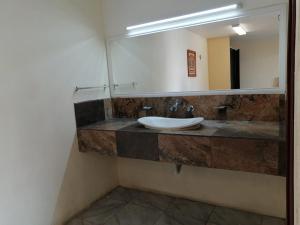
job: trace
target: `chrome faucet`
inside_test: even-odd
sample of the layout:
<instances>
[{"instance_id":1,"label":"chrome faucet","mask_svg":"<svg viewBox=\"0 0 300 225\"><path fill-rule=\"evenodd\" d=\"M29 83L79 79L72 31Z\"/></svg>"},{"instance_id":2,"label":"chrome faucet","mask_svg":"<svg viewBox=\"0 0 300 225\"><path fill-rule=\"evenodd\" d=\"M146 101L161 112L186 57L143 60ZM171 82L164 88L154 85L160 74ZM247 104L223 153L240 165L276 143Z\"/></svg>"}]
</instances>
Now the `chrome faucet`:
<instances>
[{"instance_id":1,"label":"chrome faucet","mask_svg":"<svg viewBox=\"0 0 300 225\"><path fill-rule=\"evenodd\" d=\"M185 118L193 118L194 117L193 113L195 110L194 106L192 105L188 105L186 108L185 114Z\"/></svg>"},{"instance_id":2,"label":"chrome faucet","mask_svg":"<svg viewBox=\"0 0 300 225\"><path fill-rule=\"evenodd\" d=\"M195 111L195 109L193 105L188 105L186 108L186 112L189 113L191 113Z\"/></svg>"},{"instance_id":3,"label":"chrome faucet","mask_svg":"<svg viewBox=\"0 0 300 225\"><path fill-rule=\"evenodd\" d=\"M152 115L153 106L152 108L152 106L144 105L140 111L138 112L138 116L139 118L148 116Z\"/></svg>"},{"instance_id":4,"label":"chrome faucet","mask_svg":"<svg viewBox=\"0 0 300 225\"><path fill-rule=\"evenodd\" d=\"M176 99L174 104L169 108L170 112L177 112L179 107L182 103L182 101L178 99Z\"/></svg>"},{"instance_id":5,"label":"chrome faucet","mask_svg":"<svg viewBox=\"0 0 300 225\"><path fill-rule=\"evenodd\" d=\"M143 109L145 111L149 111L153 109L153 107L151 106L143 106L142 110Z\"/></svg>"}]
</instances>

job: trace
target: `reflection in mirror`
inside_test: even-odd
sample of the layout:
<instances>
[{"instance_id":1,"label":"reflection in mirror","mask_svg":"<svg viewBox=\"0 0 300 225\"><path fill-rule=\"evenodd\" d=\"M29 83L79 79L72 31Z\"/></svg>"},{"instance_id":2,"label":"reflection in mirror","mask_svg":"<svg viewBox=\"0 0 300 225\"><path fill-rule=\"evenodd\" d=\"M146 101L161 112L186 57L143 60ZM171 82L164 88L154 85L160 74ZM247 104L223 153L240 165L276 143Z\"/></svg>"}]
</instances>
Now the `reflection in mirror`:
<instances>
[{"instance_id":1,"label":"reflection in mirror","mask_svg":"<svg viewBox=\"0 0 300 225\"><path fill-rule=\"evenodd\" d=\"M159 93L182 92L193 92L240 89L272 89L277 90L284 89L285 69L285 54L282 50L285 45L285 35L286 25L280 10L257 15L252 15L191 27L131 38L120 38L109 41L108 45L110 60L111 83L115 84L111 94L134 93Z\"/></svg>"}]
</instances>

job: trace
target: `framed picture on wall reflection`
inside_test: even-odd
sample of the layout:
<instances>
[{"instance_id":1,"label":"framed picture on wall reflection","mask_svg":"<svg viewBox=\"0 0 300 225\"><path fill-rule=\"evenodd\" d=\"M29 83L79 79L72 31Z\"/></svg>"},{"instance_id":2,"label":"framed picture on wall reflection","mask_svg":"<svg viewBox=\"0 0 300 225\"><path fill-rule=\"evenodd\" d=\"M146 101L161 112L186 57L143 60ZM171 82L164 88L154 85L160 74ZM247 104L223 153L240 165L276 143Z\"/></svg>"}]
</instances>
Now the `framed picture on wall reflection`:
<instances>
[{"instance_id":1,"label":"framed picture on wall reflection","mask_svg":"<svg viewBox=\"0 0 300 225\"><path fill-rule=\"evenodd\" d=\"M188 72L188 77L195 77L197 76L196 65L196 51L191 50L187 50L187 56Z\"/></svg>"}]
</instances>

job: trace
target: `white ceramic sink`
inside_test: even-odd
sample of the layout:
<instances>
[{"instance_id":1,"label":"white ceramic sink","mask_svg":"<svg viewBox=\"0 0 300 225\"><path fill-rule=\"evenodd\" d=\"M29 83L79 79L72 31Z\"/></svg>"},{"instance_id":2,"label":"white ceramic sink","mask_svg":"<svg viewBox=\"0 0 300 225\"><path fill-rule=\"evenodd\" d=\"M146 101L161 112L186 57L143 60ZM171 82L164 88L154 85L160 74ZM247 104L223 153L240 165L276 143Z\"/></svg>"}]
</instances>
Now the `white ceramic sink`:
<instances>
[{"instance_id":1,"label":"white ceramic sink","mask_svg":"<svg viewBox=\"0 0 300 225\"><path fill-rule=\"evenodd\" d=\"M187 130L197 128L199 127L204 118L200 117L196 118L183 119L175 118L155 117L145 117L138 119L138 122L143 125L147 128L151 129L168 130Z\"/></svg>"}]
</instances>

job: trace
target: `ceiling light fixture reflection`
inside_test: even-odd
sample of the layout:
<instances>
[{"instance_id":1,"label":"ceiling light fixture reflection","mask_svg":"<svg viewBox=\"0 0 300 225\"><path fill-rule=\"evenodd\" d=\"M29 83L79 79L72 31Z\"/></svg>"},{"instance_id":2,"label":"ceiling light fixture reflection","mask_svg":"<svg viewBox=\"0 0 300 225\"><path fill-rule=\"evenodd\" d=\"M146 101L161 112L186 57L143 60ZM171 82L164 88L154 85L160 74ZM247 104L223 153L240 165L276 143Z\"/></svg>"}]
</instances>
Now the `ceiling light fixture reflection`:
<instances>
[{"instance_id":1,"label":"ceiling light fixture reflection","mask_svg":"<svg viewBox=\"0 0 300 225\"><path fill-rule=\"evenodd\" d=\"M215 14L216 14L216 18L214 19L219 19L220 15L219 13L221 12L225 12L234 10L242 7L241 4L234 4L226 6L217 8L199 12L180 16L161 20L151 22L138 25L130 26L126 28L128 31L128 36L137 36L154 33L175 29L197 25L204 21L204 16L211 16Z\"/></svg>"},{"instance_id":2,"label":"ceiling light fixture reflection","mask_svg":"<svg viewBox=\"0 0 300 225\"><path fill-rule=\"evenodd\" d=\"M239 25L236 25L232 26L232 29L239 35L246 35L247 33L245 29Z\"/></svg>"}]
</instances>

